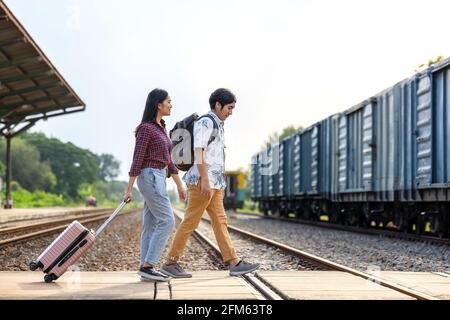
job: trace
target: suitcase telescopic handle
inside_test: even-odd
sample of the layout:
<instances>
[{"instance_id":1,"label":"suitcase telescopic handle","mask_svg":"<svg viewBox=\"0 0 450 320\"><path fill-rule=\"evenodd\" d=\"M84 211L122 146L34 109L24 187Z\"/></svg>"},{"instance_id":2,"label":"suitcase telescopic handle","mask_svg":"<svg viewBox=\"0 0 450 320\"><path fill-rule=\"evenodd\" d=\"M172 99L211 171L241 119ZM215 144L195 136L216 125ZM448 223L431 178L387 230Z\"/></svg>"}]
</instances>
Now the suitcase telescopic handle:
<instances>
[{"instance_id":1,"label":"suitcase telescopic handle","mask_svg":"<svg viewBox=\"0 0 450 320\"><path fill-rule=\"evenodd\" d=\"M118 207L110 216L96 231L96 237L98 237L98 236L108 225L120 212L124 207L126 204L125 200L124 202L123 200L120 205Z\"/></svg>"}]
</instances>

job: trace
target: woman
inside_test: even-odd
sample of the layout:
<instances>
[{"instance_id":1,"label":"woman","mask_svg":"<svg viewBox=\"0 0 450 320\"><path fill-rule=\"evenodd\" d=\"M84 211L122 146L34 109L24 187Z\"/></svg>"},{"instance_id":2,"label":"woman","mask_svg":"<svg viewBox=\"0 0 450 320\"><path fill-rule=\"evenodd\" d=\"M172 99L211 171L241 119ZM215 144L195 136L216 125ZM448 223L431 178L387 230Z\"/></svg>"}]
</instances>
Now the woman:
<instances>
[{"instance_id":1,"label":"woman","mask_svg":"<svg viewBox=\"0 0 450 320\"><path fill-rule=\"evenodd\" d=\"M170 279L155 269L168 239L174 227L174 219L173 212L167 192L166 177L170 175L174 180L177 186L180 199L185 200L185 191L178 175L178 171L172 162L171 155L172 144L167 134L163 117L170 115L172 107L170 98L166 90L154 89L148 95L141 123L136 129L136 141L132 165L129 174L129 183L124 195L124 201L128 202L132 201L132 190L134 182L137 177L137 185L145 201L143 215L143 223L141 237L141 253L139 274L142 280L155 280L164 281Z\"/></svg>"}]
</instances>

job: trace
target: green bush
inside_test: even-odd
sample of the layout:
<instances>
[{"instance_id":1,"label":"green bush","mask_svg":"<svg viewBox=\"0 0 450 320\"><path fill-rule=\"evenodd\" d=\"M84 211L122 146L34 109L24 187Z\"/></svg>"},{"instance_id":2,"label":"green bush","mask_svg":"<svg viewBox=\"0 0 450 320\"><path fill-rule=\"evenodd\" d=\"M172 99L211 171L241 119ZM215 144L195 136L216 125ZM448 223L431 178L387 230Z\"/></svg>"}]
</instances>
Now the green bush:
<instances>
[{"instance_id":1,"label":"green bush","mask_svg":"<svg viewBox=\"0 0 450 320\"><path fill-rule=\"evenodd\" d=\"M66 206L65 202L62 195L58 195L47 193L43 191L36 191L32 193L22 188L17 187L15 191L12 191L13 203L14 208L26 208L47 207L51 207Z\"/></svg>"},{"instance_id":2,"label":"green bush","mask_svg":"<svg viewBox=\"0 0 450 320\"><path fill-rule=\"evenodd\" d=\"M94 196L97 201L97 207L116 207L122 200L123 195L125 190L127 186L127 182L123 181L98 181L92 184L86 183L81 184L78 189L78 194L80 198L85 199L89 196ZM133 187L133 201L126 206L129 208L133 208L142 207L143 199L136 187Z\"/></svg>"}]
</instances>

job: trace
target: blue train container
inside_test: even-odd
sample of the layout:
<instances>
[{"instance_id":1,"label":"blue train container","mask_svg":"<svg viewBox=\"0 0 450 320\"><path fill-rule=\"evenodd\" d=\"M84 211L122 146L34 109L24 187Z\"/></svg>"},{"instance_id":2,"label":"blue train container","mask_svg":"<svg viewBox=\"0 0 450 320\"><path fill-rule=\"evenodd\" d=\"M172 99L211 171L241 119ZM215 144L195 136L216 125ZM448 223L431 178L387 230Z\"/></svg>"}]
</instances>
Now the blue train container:
<instances>
[{"instance_id":1,"label":"blue train container","mask_svg":"<svg viewBox=\"0 0 450 320\"><path fill-rule=\"evenodd\" d=\"M359 192L363 192L372 191L374 158L373 160L373 149L375 145L374 141L373 118L373 108L376 102L375 100L370 100L364 102L352 110L346 111L347 123L347 185L346 191Z\"/></svg>"},{"instance_id":2,"label":"blue train container","mask_svg":"<svg viewBox=\"0 0 450 320\"><path fill-rule=\"evenodd\" d=\"M268 147L268 165L269 173L268 177L269 189L269 197L276 197L280 196L280 178L279 180L280 172L280 151L279 144L275 144Z\"/></svg>"},{"instance_id":3,"label":"blue train container","mask_svg":"<svg viewBox=\"0 0 450 320\"><path fill-rule=\"evenodd\" d=\"M287 207L302 212L309 210L313 212L317 206L326 207L325 203L332 203L335 208L334 213L344 212L346 223L366 225L374 217L385 226L391 220L397 228L420 233L424 231L423 221L431 223L430 230L437 234L447 234L450 221L450 163L450 60L447 59L390 87L344 112L329 117L312 126L281 141L278 168L276 160L276 146L269 148L258 155L260 162L269 167L273 174L263 175L253 170L255 196L259 188L262 201L272 210L287 203Z\"/></svg>"},{"instance_id":4,"label":"blue train container","mask_svg":"<svg viewBox=\"0 0 450 320\"><path fill-rule=\"evenodd\" d=\"M280 151L279 182L279 195L284 199L289 199L292 193L291 187L292 183L292 174L293 152L293 135L283 139L280 143Z\"/></svg>"},{"instance_id":5,"label":"blue train container","mask_svg":"<svg viewBox=\"0 0 450 320\"><path fill-rule=\"evenodd\" d=\"M397 86L396 95L396 99L400 106L398 110L399 114L397 126L398 134L396 145L398 149L397 156L397 166L396 170L397 174L395 187L396 193L395 199L399 201L416 201L416 187L417 157L416 127L417 119L416 120L417 112L417 99L416 94L417 88L416 77L402 82Z\"/></svg>"},{"instance_id":6,"label":"blue train container","mask_svg":"<svg viewBox=\"0 0 450 320\"><path fill-rule=\"evenodd\" d=\"M319 191L319 145L320 133L319 135L320 129L320 124L316 124L312 127L311 134L311 190L307 191L310 194L317 194Z\"/></svg>"},{"instance_id":7,"label":"blue train container","mask_svg":"<svg viewBox=\"0 0 450 320\"><path fill-rule=\"evenodd\" d=\"M292 177L291 184L291 194L294 198L301 194L301 184L300 182L302 177L301 166L301 133L297 131L292 137L293 142L292 149L292 163L291 167L292 173L291 172Z\"/></svg>"},{"instance_id":8,"label":"blue train container","mask_svg":"<svg viewBox=\"0 0 450 320\"><path fill-rule=\"evenodd\" d=\"M347 118L345 114L339 117L337 125L337 170L338 168L337 179L338 184L337 187L337 192L338 194L346 192L347 186Z\"/></svg>"},{"instance_id":9,"label":"blue train container","mask_svg":"<svg viewBox=\"0 0 450 320\"><path fill-rule=\"evenodd\" d=\"M341 119L345 119L345 115L341 114L336 114L329 118L330 136L329 157L326 159L329 161L330 181L330 195L331 201L337 201L339 197L340 183L340 177L341 151L343 151L339 149L340 135L340 127Z\"/></svg>"},{"instance_id":10,"label":"blue train container","mask_svg":"<svg viewBox=\"0 0 450 320\"><path fill-rule=\"evenodd\" d=\"M376 140L375 139L376 155L374 166L374 189L378 196L377 201L393 201L395 184L398 176L396 162L396 157L398 154L398 146L395 144L398 142L397 133L398 118L400 106L393 97L398 86L394 86L384 91L376 97L376 107L374 111L375 125L374 127Z\"/></svg>"},{"instance_id":11,"label":"blue train container","mask_svg":"<svg viewBox=\"0 0 450 320\"><path fill-rule=\"evenodd\" d=\"M416 106L413 111L416 112L416 130L415 128L417 147L417 163L416 184L422 199L428 201L446 201L450 200L450 167L449 163L450 155L450 102L449 98L450 88L450 58L419 74L416 79Z\"/></svg>"},{"instance_id":12,"label":"blue train container","mask_svg":"<svg viewBox=\"0 0 450 320\"><path fill-rule=\"evenodd\" d=\"M261 197L261 187L259 171L259 154L257 154L252 157L251 168L250 174L251 174L250 180L251 182L251 199L254 201L258 201Z\"/></svg>"},{"instance_id":13,"label":"blue train container","mask_svg":"<svg viewBox=\"0 0 450 320\"><path fill-rule=\"evenodd\" d=\"M332 117L328 117L328 118L320 122L319 126L318 155L318 191L321 195L323 197L327 199L331 199L332 186L333 174L333 168L331 158L336 157L336 153L333 148Z\"/></svg>"},{"instance_id":14,"label":"blue train container","mask_svg":"<svg viewBox=\"0 0 450 320\"><path fill-rule=\"evenodd\" d=\"M263 150L259 155L259 175L261 186L261 197L265 199L269 197L269 175L264 173L269 170L269 155L268 150Z\"/></svg>"},{"instance_id":15,"label":"blue train container","mask_svg":"<svg viewBox=\"0 0 450 320\"><path fill-rule=\"evenodd\" d=\"M450 158L450 105L449 97L450 89L450 68L446 65L445 67L437 68L432 72L432 83L431 87L432 91L432 96L433 108L432 112L435 116L431 122L432 128L433 143L432 147L433 163L432 161L433 168L432 183L433 185L449 187L450 179L450 166L449 162Z\"/></svg>"},{"instance_id":16,"label":"blue train container","mask_svg":"<svg viewBox=\"0 0 450 320\"><path fill-rule=\"evenodd\" d=\"M374 123L374 108L376 104L376 99L374 98L363 102L355 106L343 113L330 118L331 134L335 137L330 140L337 144L332 153L336 152L335 158L332 160L334 174L333 184L330 188L334 200L349 201L364 201L373 200L367 192L373 191L374 177L374 150L375 146ZM342 195L337 198L337 194Z\"/></svg>"},{"instance_id":17,"label":"blue train container","mask_svg":"<svg viewBox=\"0 0 450 320\"><path fill-rule=\"evenodd\" d=\"M312 149L312 128L305 129L300 135L300 194L304 195L312 193L312 181L313 177L312 172L313 168Z\"/></svg>"},{"instance_id":18,"label":"blue train container","mask_svg":"<svg viewBox=\"0 0 450 320\"><path fill-rule=\"evenodd\" d=\"M290 185L291 191L291 195L298 198L307 194L312 194L317 193L318 185L318 176L319 170L318 166L319 150L318 124L310 127L291 136L291 144L292 152L291 150L292 164L290 165L292 172L291 174L292 178Z\"/></svg>"}]
</instances>

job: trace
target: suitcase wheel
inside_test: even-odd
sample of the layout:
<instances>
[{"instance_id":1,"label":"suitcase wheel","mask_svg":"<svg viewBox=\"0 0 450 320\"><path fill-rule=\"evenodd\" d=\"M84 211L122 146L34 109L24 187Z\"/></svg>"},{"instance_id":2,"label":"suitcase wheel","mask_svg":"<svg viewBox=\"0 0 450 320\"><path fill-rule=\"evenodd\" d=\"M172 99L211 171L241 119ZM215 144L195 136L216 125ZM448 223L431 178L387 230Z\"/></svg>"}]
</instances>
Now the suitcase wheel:
<instances>
[{"instance_id":1,"label":"suitcase wheel","mask_svg":"<svg viewBox=\"0 0 450 320\"><path fill-rule=\"evenodd\" d=\"M33 271L37 270L39 266L38 265L37 263L33 261L34 262L30 262L29 265L30 270Z\"/></svg>"},{"instance_id":2,"label":"suitcase wheel","mask_svg":"<svg viewBox=\"0 0 450 320\"><path fill-rule=\"evenodd\" d=\"M51 283L52 281L57 279L57 275L56 277L54 274L48 274L44 276L44 281L47 283Z\"/></svg>"}]
</instances>

